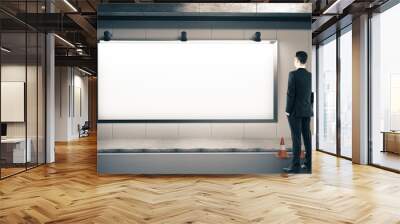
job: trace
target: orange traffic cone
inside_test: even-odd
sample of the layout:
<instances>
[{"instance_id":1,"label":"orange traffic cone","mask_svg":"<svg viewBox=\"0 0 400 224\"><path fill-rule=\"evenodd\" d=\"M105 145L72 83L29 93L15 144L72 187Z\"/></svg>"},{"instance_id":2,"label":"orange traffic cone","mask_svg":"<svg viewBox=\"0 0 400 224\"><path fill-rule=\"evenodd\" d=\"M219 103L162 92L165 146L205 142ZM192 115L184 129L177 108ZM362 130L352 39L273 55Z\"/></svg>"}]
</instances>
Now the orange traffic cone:
<instances>
[{"instance_id":1,"label":"orange traffic cone","mask_svg":"<svg viewBox=\"0 0 400 224\"><path fill-rule=\"evenodd\" d=\"M281 159L285 159L288 158L288 155L285 144L284 139L285 138L281 137L280 146L280 148L278 152L277 157Z\"/></svg>"}]
</instances>

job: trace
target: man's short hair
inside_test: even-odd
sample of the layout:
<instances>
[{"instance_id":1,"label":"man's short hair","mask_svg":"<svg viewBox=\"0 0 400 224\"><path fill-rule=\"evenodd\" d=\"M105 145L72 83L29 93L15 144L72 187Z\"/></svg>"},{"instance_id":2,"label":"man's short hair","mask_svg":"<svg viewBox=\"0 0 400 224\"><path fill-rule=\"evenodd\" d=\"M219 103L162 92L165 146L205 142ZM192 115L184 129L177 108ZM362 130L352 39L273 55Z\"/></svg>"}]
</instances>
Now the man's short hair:
<instances>
[{"instance_id":1,"label":"man's short hair","mask_svg":"<svg viewBox=\"0 0 400 224\"><path fill-rule=\"evenodd\" d=\"M298 51L297 53L296 51L296 57L299 61L301 64L306 64L307 60L308 57L306 52L302 51Z\"/></svg>"}]
</instances>

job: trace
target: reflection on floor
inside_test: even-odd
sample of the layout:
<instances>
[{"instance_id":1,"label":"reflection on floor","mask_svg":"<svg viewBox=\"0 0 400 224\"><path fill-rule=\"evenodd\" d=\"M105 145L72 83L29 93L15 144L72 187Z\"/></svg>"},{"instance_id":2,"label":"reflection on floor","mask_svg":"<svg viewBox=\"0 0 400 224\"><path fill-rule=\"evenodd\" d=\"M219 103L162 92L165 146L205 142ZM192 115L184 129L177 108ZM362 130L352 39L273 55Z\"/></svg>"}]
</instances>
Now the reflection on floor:
<instances>
[{"instance_id":1,"label":"reflection on floor","mask_svg":"<svg viewBox=\"0 0 400 224\"><path fill-rule=\"evenodd\" d=\"M352 148L346 147L342 147L341 150L341 155L348 158L352 158Z\"/></svg>"},{"instance_id":2,"label":"reflection on floor","mask_svg":"<svg viewBox=\"0 0 400 224\"><path fill-rule=\"evenodd\" d=\"M373 167L356 165L347 160L317 152L313 154L313 174L292 175L285 177L278 175L103 175L99 176L96 171L96 138L84 138L79 141L56 145L56 163L42 166L0 181L0 223L173 223L227 223L231 224L244 223L399 223L400 217L400 191L400 175Z\"/></svg>"},{"instance_id":3,"label":"reflection on floor","mask_svg":"<svg viewBox=\"0 0 400 224\"><path fill-rule=\"evenodd\" d=\"M375 151L373 155L373 164L374 164L386 167L400 171L400 155L395 153L387 152Z\"/></svg>"},{"instance_id":4,"label":"reflection on floor","mask_svg":"<svg viewBox=\"0 0 400 224\"><path fill-rule=\"evenodd\" d=\"M24 164L6 164L8 165L2 164L2 167L0 171L1 173L1 178L3 178L19 173L31 168L35 167L38 165L35 163L27 163L26 165Z\"/></svg>"},{"instance_id":5,"label":"reflection on floor","mask_svg":"<svg viewBox=\"0 0 400 224\"><path fill-rule=\"evenodd\" d=\"M25 170L25 167L21 168L17 167L19 168L1 168L1 177L3 178L17 173L21 172Z\"/></svg>"}]
</instances>

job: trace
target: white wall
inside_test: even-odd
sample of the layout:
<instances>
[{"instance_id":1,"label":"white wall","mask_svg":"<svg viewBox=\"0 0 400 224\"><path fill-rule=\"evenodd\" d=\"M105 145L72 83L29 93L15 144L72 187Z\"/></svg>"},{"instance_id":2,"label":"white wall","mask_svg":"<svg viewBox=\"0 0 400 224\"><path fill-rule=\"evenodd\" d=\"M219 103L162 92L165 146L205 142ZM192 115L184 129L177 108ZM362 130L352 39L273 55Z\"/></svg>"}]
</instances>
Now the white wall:
<instances>
[{"instance_id":1,"label":"white wall","mask_svg":"<svg viewBox=\"0 0 400 224\"><path fill-rule=\"evenodd\" d=\"M71 67L56 67L55 96L55 141L67 141L79 138L78 128L78 124L83 125L88 119L88 78L81 72L75 68ZM81 105L82 112L80 114L78 105Z\"/></svg>"},{"instance_id":2,"label":"white wall","mask_svg":"<svg viewBox=\"0 0 400 224\"><path fill-rule=\"evenodd\" d=\"M189 39L198 40L218 40L233 39L238 40L247 39L251 39L256 31L261 32L262 39L267 40L278 40L278 123L176 123L160 124L156 123L132 124L98 124L98 134L100 139L106 136L113 136L116 138L120 135L129 134L130 137L165 138L214 138L253 139L278 139L282 136L288 139L290 136L290 132L285 112L286 97L288 74L293 68L293 59L296 51L302 50L308 52L311 58L311 31L298 29L285 30L263 29L214 29L210 26L209 28L193 29L185 29ZM106 28L112 32L114 39L147 40L177 40L182 29L169 29L157 28L153 29L135 28L124 29L116 28ZM308 69L311 70L311 59L308 64ZM104 30L99 29L98 33L102 33ZM243 55L238 55L238 57L243 57Z\"/></svg>"},{"instance_id":3,"label":"white wall","mask_svg":"<svg viewBox=\"0 0 400 224\"><path fill-rule=\"evenodd\" d=\"M36 79L32 76L36 76L36 67L32 66L28 66L15 64L7 64L1 66L1 82L15 82L13 81L21 82L26 82L26 75L27 75L29 87L28 85L27 90L27 106L28 114L27 112L28 128L28 136L35 131L35 137L36 135L36 126L37 114L32 112L36 110L37 105L36 100ZM9 122L7 126L7 133L8 137L25 137L25 122ZM6 110L6 108L2 108L2 110ZM35 88L31 87L35 85ZM31 123L34 122L34 124Z\"/></svg>"},{"instance_id":4,"label":"white wall","mask_svg":"<svg viewBox=\"0 0 400 224\"><path fill-rule=\"evenodd\" d=\"M84 74L78 71L78 75L76 69L75 71L73 87L74 85L74 108L72 109L74 113L71 115L73 115L72 124L72 137L75 138L79 137L78 127L77 129L78 124L82 126L85 122L86 121L88 121L88 77L86 76L81 76Z\"/></svg>"}]
</instances>

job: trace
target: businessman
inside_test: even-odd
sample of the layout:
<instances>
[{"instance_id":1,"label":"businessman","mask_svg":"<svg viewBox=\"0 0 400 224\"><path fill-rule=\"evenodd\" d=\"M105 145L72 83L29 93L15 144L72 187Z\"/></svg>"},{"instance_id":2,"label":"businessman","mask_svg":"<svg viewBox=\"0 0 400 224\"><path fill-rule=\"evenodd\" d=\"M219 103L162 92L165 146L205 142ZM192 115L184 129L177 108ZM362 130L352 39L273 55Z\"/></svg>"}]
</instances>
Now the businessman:
<instances>
[{"instance_id":1,"label":"businessman","mask_svg":"<svg viewBox=\"0 0 400 224\"><path fill-rule=\"evenodd\" d=\"M306 70L306 64L308 56L306 52L300 51L295 54L294 63L296 70L289 73L286 108L286 113L291 131L293 157L291 166L283 169L285 172L290 173L311 172L311 151L312 145L310 125L310 119L313 115L313 95L311 90L312 86L312 74ZM301 164L300 160L301 146L301 136L303 136L303 141L306 151L304 164Z\"/></svg>"}]
</instances>

